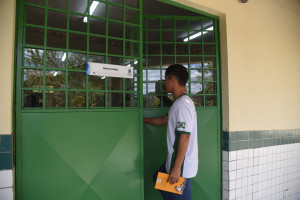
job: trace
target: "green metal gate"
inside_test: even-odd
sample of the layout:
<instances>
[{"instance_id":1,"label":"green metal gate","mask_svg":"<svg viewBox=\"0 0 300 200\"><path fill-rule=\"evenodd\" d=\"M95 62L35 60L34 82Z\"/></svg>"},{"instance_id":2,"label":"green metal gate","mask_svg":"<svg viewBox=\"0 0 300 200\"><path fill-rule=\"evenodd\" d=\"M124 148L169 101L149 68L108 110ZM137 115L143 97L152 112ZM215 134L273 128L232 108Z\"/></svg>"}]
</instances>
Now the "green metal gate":
<instances>
[{"instance_id":1,"label":"green metal gate","mask_svg":"<svg viewBox=\"0 0 300 200\"><path fill-rule=\"evenodd\" d=\"M212 200L221 199L221 125L220 88L218 32L218 23L217 19L206 17L185 17L163 16L144 16L143 27L144 43L143 94L144 116L149 117L164 115L168 112L172 98L171 94L165 94L163 90L163 83L165 70L171 63L178 63L182 64L189 70L190 78L186 86L186 92L192 99L195 103L198 117L199 170L197 176L192 181L192 199L199 199ZM154 173L165 160L167 152L166 141L166 126L160 127L149 125L144 125L144 158L145 200L162 199L159 193L153 189L153 184L152 177Z\"/></svg>"},{"instance_id":2,"label":"green metal gate","mask_svg":"<svg viewBox=\"0 0 300 200\"><path fill-rule=\"evenodd\" d=\"M101 199L123 199L138 200L143 199L143 148L141 96L140 85L141 47L141 2L137 0L106 0L20 0L18 4L18 25L16 99L16 143L16 195L18 200ZM88 61L103 63L134 66L134 79L99 77L85 75L85 64Z\"/></svg>"},{"instance_id":3,"label":"green metal gate","mask_svg":"<svg viewBox=\"0 0 300 200\"><path fill-rule=\"evenodd\" d=\"M220 82L218 48L218 21L212 18L198 17L180 17L152 16L142 17L140 0L19 0L18 5L18 25L17 48L16 89L16 195L18 200L89 199L110 199L114 200L125 199L135 200L142 199L160 199L158 192L153 189L152 176L153 172L165 159L165 127L142 126L142 116L148 117L164 114L169 110L171 96L163 92L164 71L169 64L176 63L184 64L189 70L191 76L187 86L187 94L191 96L197 107L199 135L199 155L200 163L198 176L192 181L193 199L220 199L221 177L220 108ZM128 79L86 76L84 65L86 61L134 66L134 79ZM190 39L195 33L201 36Z\"/></svg>"}]
</instances>

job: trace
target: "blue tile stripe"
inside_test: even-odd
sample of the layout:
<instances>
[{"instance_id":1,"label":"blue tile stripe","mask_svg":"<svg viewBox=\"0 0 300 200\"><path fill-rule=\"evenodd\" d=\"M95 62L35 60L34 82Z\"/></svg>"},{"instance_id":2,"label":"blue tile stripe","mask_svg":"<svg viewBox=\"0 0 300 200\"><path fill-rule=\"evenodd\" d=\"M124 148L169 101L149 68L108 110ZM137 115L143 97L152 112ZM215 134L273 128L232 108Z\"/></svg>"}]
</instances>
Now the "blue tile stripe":
<instances>
[{"instance_id":1,"label":"blue tile stripe","mask_svg":"<svg viewBox=\"0 0 300 200\"><path fill-rule=\"evenodd\" d=\"M282 145L287 144L300 143L300 129L287 129L283 130L273 130L251 131L234 131L230 132L226 131L223 131L223 137L222 135L223 143L222 141L223 146L222 147L224 151L234 151L238 150L258 148L272 146Z\"/></svg>"},{"instance_id":2,"label":"blue tile stripe","mask_svg":"<svg viewBox=\"0 0 300 200\"><path fill-rule=\"evenodd\" d=\"M11 134L9 135L0 135L0 170L5 170L12 169L13 164L13 155L12 140L12 136Z\"/></svg>"}]
</instances>

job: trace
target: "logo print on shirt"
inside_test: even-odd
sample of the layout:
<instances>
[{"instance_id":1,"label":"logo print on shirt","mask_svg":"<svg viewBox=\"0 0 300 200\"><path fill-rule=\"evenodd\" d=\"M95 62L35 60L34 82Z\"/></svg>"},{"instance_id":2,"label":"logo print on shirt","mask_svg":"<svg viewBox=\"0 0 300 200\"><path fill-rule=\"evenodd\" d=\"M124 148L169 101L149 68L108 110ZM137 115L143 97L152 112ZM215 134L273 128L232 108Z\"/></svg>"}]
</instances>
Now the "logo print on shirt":
<instances>
[{"instance_id":1,"label":"logo print on shirt","mask_svg":"<svg viewBox=\"0 0 300 200\"><path fill-rule=\"evenodd\" d=\"M185 124L187 123L183 122L178 122L177 124L177 128L180 128L185 129Z\"/></svg>"}]
</instances>

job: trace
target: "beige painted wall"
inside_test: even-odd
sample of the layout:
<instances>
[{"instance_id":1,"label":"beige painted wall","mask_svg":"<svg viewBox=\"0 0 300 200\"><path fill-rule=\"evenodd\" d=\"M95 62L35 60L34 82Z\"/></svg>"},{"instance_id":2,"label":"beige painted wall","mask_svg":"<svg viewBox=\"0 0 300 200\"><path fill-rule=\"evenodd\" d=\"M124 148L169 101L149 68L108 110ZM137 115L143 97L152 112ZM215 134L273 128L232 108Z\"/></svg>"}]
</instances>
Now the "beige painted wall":
<instances>
[{"instance_id":1,"label":"beige painted wall","mask_svg":"<svg viewBox=\"0 0 300 200\"><path fill-rule=\"evenodd\" d=\"M300 128L300 13L300 0L249 0L248 3L243 4L236 0L223 1L217 0L176 0L176 1L195 8L220 16L221 26L221 37L223 80L224 130L234 131L249 130L292 129Z\"/></svg>"},{"instance_id":2,"label":"beige painted wall","mask_svg":"<svg viewBox=\"0 0 300 200\"><path fill-rule=\"evenodd\" d=\"M13 129L12 128L12 112L13 114L12 108L13 104L13 81L14 59L14 45L15 29L15 25L16 5L15 0L0 0L0 28L1 26L0 33L0 58L1 62L0 67L0 124L0 134L11 134Z\"/></svg>"}]
</instances>

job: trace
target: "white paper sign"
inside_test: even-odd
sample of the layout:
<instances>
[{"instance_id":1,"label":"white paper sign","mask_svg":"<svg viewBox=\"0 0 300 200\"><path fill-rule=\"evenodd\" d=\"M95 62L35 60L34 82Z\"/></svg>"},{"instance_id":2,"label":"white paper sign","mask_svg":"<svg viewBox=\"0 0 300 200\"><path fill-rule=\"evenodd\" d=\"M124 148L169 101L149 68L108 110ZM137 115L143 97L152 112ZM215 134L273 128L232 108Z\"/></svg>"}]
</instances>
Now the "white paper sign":
<instances>
[{"instance_id":1,"label":"white paper sign","mask_svg":"<svg viewBox=\"0 0 300 200\"><path fill-rule=\"evenodd\" d=\"M86 73L87 75L102 76L112 77L127 78L133 78L133 67L117 65L107 64L97 63L91 62L87 62L86 65Z\"/></svg>"}]
</instances>

